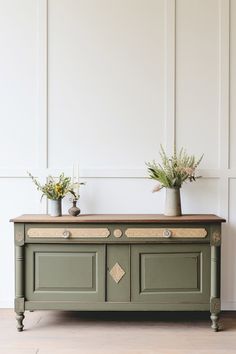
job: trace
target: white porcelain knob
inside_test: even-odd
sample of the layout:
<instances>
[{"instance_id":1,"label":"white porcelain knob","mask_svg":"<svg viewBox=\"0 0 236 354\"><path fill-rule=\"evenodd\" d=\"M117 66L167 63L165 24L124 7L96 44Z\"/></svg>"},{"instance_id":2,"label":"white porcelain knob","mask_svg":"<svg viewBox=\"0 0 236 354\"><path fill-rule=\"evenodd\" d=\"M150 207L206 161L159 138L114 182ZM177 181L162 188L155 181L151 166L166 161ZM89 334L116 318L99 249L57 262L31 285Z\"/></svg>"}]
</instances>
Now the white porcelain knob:
<instances>
[{"instance_id":1,"label":"white porcelain knob","mask_svg":"<svg viewBox=\"0 0 236 354\"><path fill-rule=\"evenodd\" d=\"M172 231L168 229L165 229L163 233L163 237L168 238L170 238L172 235Z\"/></svg>"},{"instance_id":2,"label":"white porcelain knob","mask_svg":"<svg viewBox=\"0 0 236 354\"><path fill-rule=\"evenodd\" d=\"M66 230L64 230L63 233L63 237L65 238L69 238L70 236L70 231Z\"/></svg>"}]
</instances>

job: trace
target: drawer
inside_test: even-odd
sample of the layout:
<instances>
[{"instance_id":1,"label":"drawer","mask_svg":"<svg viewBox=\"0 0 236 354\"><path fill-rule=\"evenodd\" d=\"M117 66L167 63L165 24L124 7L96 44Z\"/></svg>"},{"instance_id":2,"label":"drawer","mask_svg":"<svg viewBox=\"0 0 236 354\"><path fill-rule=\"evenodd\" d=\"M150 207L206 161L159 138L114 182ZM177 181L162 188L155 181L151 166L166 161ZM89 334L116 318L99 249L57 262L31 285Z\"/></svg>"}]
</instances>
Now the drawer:
<instances>
[{"instance_id":1,"label":"drawer","mask_svg":"<svg viewBox=\"0 0 236 354\"><path fill-rule=\"evenodd\" d=\"M35 244L31 245L26 245L25 249L26 253L25 258L26 300L53 301L86 301L84 302L97 301L105 301L105 245L55 245L49 244L45 245Z\"/></svg>"},{"instance_id":2,"label":"drawer","mask_svg":"<svg viewBox=\"0 0 236 354\"><path fill-rule=\"evenodd\" d=\"M153 245L131 245L131 301L139 302L160 303L209 303L210 291L210 245L198 244L193 245L165 244Z\"/></svg>"},{"instance_id":3,"label":"drawer","mask_svg":"<svg viewBox=\"0 0 236 354\"><path fill-rule=\"evenodd\" d=\"M184 227L186 228L180 227L166 227L160 226L162 227L128 227L125 232L126 237L130 239L134 238L138 239L159 238L167 239L170 238L175 238L194 239L192 238L199 239L204 239L207 237L208 233L207 229L203 227Z\"/></svg>"},{"instance_id":4,"label":"drawer","mask_svg":"<svg viewBox=\"0 0 236 354\"><path fill-rule=\"evenodd\" d=\"M32 224L34 225L26 225L26 239L29 241L33 241L36 239L52 239L56 240L71 239L77 239L75 238L86 239L90 238L93 239L107 239L110 235L110 231L107 227L103 226L83 226L69 225L71 226L65 225L38 225Z\"/></svg>"}]
</instances>

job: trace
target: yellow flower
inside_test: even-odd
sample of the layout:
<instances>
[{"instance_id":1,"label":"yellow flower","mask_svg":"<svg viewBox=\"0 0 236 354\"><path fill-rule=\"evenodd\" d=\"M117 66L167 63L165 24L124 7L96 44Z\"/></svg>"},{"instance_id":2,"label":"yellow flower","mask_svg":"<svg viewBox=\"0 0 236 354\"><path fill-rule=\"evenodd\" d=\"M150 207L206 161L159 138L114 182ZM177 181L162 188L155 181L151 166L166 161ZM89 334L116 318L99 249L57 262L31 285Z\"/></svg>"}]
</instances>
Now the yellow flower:
<instances>
[{"instance_id":1,"label":"yellow flower","mask_svg":"<svg viewBox=\"0 0 236 354\"><path fill-rule=\"evenodd\" d=\"M55 186L55 190L59 195L62 191L62 187L58 184L56 184Z\"/></svg>"}]
</instances>

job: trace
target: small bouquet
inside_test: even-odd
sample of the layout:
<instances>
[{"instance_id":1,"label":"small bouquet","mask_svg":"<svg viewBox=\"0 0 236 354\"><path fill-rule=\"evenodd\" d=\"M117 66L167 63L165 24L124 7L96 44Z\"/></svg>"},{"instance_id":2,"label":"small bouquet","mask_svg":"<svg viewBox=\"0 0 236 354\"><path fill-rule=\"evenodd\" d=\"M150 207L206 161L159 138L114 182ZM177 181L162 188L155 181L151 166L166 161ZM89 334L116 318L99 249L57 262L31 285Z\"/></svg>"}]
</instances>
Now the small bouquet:
<instances>
[{"instance_id":1,"label":"small bouquet","mask_svg":"<svg viewBox=\"0 0 236 354\"><path fill-rule=\"evenodd\" d=\"M34 176L29 172L27 172L29 176L32 180L35 185L36 185L37 189L38 190L42 192L42 195L41 200L45 195L48 199L53 200L58 200L64 198L66 194L71 193L74 197L74 198L78 197L74 191L73 188L70 177L66 177L62 172L59 177L59 178L55 179L54 177L50 176L48 176L47 181L44 185L40 184Z\"/></svg>"},{"instance_id":2,"label":"small bouquet","mask_svg":"<svg viewBox=\"0 0 236 354\"><path fill-rule=\"evenodd\" d=\"M197 177L195 174L196 169L200 163L203 157L203 155L197 160L194 155L188 155L182 147L178 154L174 148L174 153L172 156L168 157L162 145L161 146L160 155L162 164L154 162L156 161L146 163L148 170L149 176L150 178L158 181L160 183L154 188L153 192L160 191L163 187L168 188L181 188L183 183L187 181L196 181L197 178L200 178L200 176Z\"/></svg>"}]
</instances>

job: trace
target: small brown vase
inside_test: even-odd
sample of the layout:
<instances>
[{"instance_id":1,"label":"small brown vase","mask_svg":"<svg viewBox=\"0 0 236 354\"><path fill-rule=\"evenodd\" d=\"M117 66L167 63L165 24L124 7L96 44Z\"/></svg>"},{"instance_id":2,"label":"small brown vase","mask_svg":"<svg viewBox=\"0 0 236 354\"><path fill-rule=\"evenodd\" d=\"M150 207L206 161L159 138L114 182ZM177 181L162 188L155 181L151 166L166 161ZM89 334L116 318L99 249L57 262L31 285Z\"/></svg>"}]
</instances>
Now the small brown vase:
<instances>
[{"instance_id":1,"label":"small brown vase","mask_svg":"<svg viewBox=\"0 0 236 354\"><path fill-rule=\"evenodd\" d=\"M76 206L77 202L75 199L73 202L73 205L68 211L71 216L76 216L80 214L80 209Z\"/></svg>"}]
</instances>

